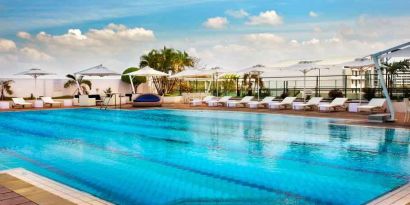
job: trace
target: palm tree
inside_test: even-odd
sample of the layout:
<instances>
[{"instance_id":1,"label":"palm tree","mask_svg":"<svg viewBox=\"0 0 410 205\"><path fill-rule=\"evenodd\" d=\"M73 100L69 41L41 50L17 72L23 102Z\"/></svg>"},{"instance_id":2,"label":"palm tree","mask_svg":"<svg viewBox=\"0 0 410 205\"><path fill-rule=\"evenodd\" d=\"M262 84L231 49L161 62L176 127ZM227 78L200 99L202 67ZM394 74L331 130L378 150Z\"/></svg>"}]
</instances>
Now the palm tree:
<instances>
[{"instance_id":1,"label":"palm tree","mask_svg":"<svg viewBox=\"0 0 410 205\"><path fill-rule=\"evenodd\" d=\"M399 72L405 72L409 70L410 70L410 60L408 59L400 61L397 62L389 63L387 61L382 63L382 68L386 70L387 80L386 78L387 84L387 85L391 98L392 96L392 91L394 83L393 84L394 78L394 77L398 75Z\"/></svg>"},{"instance_id":2,"label":"palm tree","mask_svg":"<svg viewBox=\"0 0 410 205\"><path fill-rule=\"evenodd\" d=\"M72 87L73 86L77 87L76 91L74 91L79 93L77 94L81 94L83 93L88 94L87 86L88 87L90 91L92 87L92 84L90 80L83 79L84 76L77 76L70 74L66 75L66 77L70 79L64 84L64 88Z\"/></svg>"},{"instance_id":3,"label":"palm tree","mask_svg":"<svg viewBox=\"0 0 410 205\"><path fill-rule=\"evenodd\" d=\"M140 67L142 68L148 66L162 72L169 73L176 73L182 71L186 67L192 67L197 63L197 59L190 57L188 53L177 50L170 48L165 47L160 50L154 50L156 49L151 50L148 54L141 56L140 61ZM173 90L179 79L170 79L166 77L153 77L153 81L155 86L157 90L159 95L168 94Z\"/></svg>"},{"instance_id":4,"label":"palm tree","mask_svg":"<svg viewBox=\"0 0 410 205\"><path fill-rule=\"evenodd\" d=\"M11 89L11 83L15 82L12 80L7 80L5 81L0 81L0 99L3 100L5 99L6 94L11 95L13 94L13 91Z\"/></svg>"},{"instance_id":5,"label":"palm tree","mask_svg":"<svg viewBox=\"0 0 410 205\"><path fill-rule=\"evenodd\" d=\"M256 87L256 85L253 85L252 81L253 81L259 84L259 90L260 90L264 87L263 83L264 82L260 80L260 76L257 75L259 74L253 74L245 73L243 77L243 85L244 89L248 91L248 94L246 95L252 95L253 91L253 87Z\"/></svg>"}]
</instances>

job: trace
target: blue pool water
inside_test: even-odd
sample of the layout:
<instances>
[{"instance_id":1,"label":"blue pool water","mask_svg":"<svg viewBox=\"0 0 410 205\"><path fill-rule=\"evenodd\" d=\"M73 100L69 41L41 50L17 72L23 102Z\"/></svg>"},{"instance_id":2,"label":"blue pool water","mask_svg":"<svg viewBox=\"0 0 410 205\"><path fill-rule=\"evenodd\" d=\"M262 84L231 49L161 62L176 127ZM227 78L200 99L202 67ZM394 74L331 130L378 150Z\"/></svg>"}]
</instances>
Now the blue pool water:
<instances>
[{"instance_id":1,"label":"blue pool water","mask_svg":"<svg viewBox=\"0 0 410 205\"><path fill-rule=\"evenodd\" d=\"M379 196L408 182L410 178L410 156L409 152L410 132L405 130L342 125L337 120L276 115L233 112L164 110L166 109L127 111L113 110L103 111L96 109L68 109L58 110L0 113L0 169L21 167L118 204L222 204L362 204Z\"/></svg>"}]
</instances>

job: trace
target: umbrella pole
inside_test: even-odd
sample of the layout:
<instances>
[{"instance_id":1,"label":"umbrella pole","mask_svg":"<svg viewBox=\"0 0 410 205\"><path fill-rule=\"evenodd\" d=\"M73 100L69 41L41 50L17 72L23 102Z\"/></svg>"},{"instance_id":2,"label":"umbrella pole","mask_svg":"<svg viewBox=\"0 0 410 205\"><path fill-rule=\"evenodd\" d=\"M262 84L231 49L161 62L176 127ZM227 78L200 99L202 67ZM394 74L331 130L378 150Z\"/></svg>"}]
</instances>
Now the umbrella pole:
<instances>
[{"instance_id":1,"label":"umbrella pole","mask_svg":"<svg viewBox=\"0 0 410 205\"><path fill-rule=\"evenodd\" d=\"M33 96L35 99L36 101L37 97L37 77L35 74L34 78L34 82L35 80L34 85L35 83L34 88L34 96Z\"/></svg>"},{"instance_id":2,"label":"umbrella pole","mask_svg":"<svg viewBox=\"0 0 410 205\"><path fill-rule=\"evenodd\" d=\"M361 98L362 98L361 94L362 86L362 76L361 69L359 71L360 79L360 83L359 87L360 85L359 90L359 107L361 104L361 100L362 102Z\"/></svg>"},{"instance_id":3,"label":"umbrella pole","mask_svg":"<svg viewBox=\"0 0 410 205\"><path fill-rule=\"evenodd\" d=\"M260 91L260 87L259 83L260 83L259 75L258 73L258 77L257 80L258 78L257 86L257 90L258 94L257 92L258 102L260 99L260 93L259 95Z\"/></svg>"},{"instance_id":4,"label":"umbrella pole","mask_svg":"<svg viewBox=\"0 0 410 205\"><path fill-rule=\"evenodd\" d=\"M304 72L304 84L303 93L304 103L306 103L306 72Z\"/></svg>"},{"instance_id":5,"label":"umbrella pole","mask_svg":"<svg viewBox=\"0 0 410 205\"><path fill-rule=\"evenodd\" d=\"M130 74L129 77L132 89L132 93L135 94L135 88L133 83L133 79Z\"/></svg>"},{"instance_id":6,"label":"umbrella pole","mask_svg":"<svg viewBox=\"0 0 410 205\"><path fill-rule=\"evenodd\" d=\"M217 97L219 97L219 93L218 90L219 92L218 83L218 74L216 74L216 91Z\"/></svg>"}]
</instances>

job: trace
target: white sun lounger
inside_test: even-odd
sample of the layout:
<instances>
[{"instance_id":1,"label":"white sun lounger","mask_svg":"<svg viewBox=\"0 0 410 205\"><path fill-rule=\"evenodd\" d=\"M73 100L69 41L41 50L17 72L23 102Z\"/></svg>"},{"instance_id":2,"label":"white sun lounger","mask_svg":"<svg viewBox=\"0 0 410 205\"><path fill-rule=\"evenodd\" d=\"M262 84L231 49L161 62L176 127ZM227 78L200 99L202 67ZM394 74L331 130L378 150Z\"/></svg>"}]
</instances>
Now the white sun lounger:
<instances>
[{"instance_id":1,"label":"white sun lounger","mask_svg":"<svg viewBox=\"0 0 410 205\"><path fill-rule=\"evenodd\" d=\"M24 108L26 106L32 106L32 103L27 102L22 98L12 98L13 103L12 106L13 107L19 107Z\"/></svg>"},{"instance_id":2,"label":"white sun lounger","mask_svg":"<svg viewBox=\"0 0 410 205\"><path fill-rule=\"evenodd\" d=\"M190 105L193 106L198 106L204 103L205 104L209 103L207 102L214 99L216 97L212 96L206 96L206 97L202 99L197 99L199 98L193 99L194 100L190 101Z\"/></svg>"},{"instance_id":3,"label":"white sun lounger","mask_svg":"<svg viewBox=\"0 0 410 205\"><path fill-rule=\"evenodd\" d=\"M251 108L259 108L260 106L266 108L270 102L272 102L273 99L275 99L275 97L265 97L265 98L258 102L259 101L251 101L247 103L248 107Z\"/></svg>"},{"instance_id":4,"label":"white sun lounger","mask_svg":"<svg viewBox=\"0 0 410 205\"><path fill-rule=\"evenodd\" d=\"M230 96L225 96L223 97L218 100L209 100L208 102L208 106L218 106L220 105L225 106L227 102L228 102L230 98L233 98Z\"/></svg>"},{"instance_id":5,"label":"white sun lounger","mask_svg":"<svg viewBox=\"0 0 410 205\"><path fill-rule=\"evenodd\" d=\"M250 102L251 102L251 100L255 97L251 96L245 96L245 97L240 100L241 101L237 101L229 100L227 103L227 107L236 107L241 106L246 107L246 104Z\"/></svg>"},{"instance_id":6,"label":"white sun lounger","mask_svg":"<svg viewBox=\"0 0 410 205\"><path fill-rule=\"evenodd\" d=\"M313 97L306 103L298 104L294 104L295 109L297 110L304 109L302 110L311 109L314 110L312 109L318 108L320 102L322 101L323 97Z\"/></svg>"},{"instance_id":7,"label":"white sun lounger","mask_svg":"<svg viewBox=\"0 0 410 205\"><path fill-rule=\"evenodd\" d=\"M385 107L386 99L382 98L374 98L370 100L370 102L366 105L364 105L358 106L358 111L361 112L370 112L372 113L377 111L382 112L386 111L385 110Z\"/></svg>"},{"instance_id":8,"label":"white sun lounger","mask_svg":"<svg viewBox=\"0 0 410 205\"><path fill-rule=\"evenodd\" d=\"M45 105L50 105L51 108L53 105L59 105L60 107L62 106L62 102L59 102L54 100L50 97L41 97L42 100Z\"/></svg>"},{"instance_id":9,"label":"white sun lounger","mask_svg":"<svg viewBox=\"0 0 410 205\"><path fill-rule=\"evenodd\" d=\"M319 111L338 111L338 109L345 110L346 110L346 106L345 105L348 98L335 98L330 104L320 105L319 106Z\"/></svg>"},{"instance_id":10,"label":"white sun lounger","mask_svg":"<svg viewBox=\"0 0 410 205\"><path fill-rule=\"evenodd\" d=\"M269 108L272 109L283 109L281 108L285 109L290 108L292 107L292 103L296 100L296 97L286 97L283 101L279 102L273 102L269 103Z\"/></svg>"}]
</instances>

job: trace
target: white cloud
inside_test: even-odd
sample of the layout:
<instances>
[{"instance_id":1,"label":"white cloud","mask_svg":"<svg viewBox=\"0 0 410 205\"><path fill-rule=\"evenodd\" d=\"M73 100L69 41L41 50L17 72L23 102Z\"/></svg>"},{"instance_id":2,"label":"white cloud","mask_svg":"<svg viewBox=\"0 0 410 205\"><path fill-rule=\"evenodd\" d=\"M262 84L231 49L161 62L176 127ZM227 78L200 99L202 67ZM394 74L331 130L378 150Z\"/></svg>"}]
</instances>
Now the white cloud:
<instances>
[{"instance_id":1,"label":"white cloud","mask_svg":"<svg viewBox=\"0 0 410 205\"><path fill-rule=\"evenodd\" d=\"M314 11L310 11L309 14L310 17L318 17L318 14L315 12Z\"/></svg>"},{"instance_id":2,"label":"white cloud","mask_svg":"<svg viewBox=\"0 0 410 205\"><path fill-rule=\"evenodd\" d=\"M224 13L234 18L243 18L249 16L249 13L244 10L245 9L241 9L237 10L228 10Z\"/></svg>"},{"instance_id":3,"label":"white cloud","mask_svg":"<svg viewBox=\"0 0 410 205\"><path fill-rule=\"evenodd\" d=\"M141 42L151 41L155 39L154 31L141 28L128 28L124 25L110 24L108 26L102 29L91 29L86 33L83 34L80 29L69 29L67 33L62 35L55 35L55 36L42 32L38 33L36 37L41 42L47 43L47 45L57 44L64 45L72 47L84 47L88 46L99 47L104 47L105 45L124 44L130 44L134 43Z\"/></svg>"},{"instance_id":4,"label":"white cloud","mask_svg":"<svg viewBox=\"0 0 410 205\"><path fill-rule=\"evenodd\" d=\"M19 38L28 40L31 39L31 35L29 33L21 31L22 32L18 32L17 34L17 38L18 36Z\"/></svg>"},{"instance_id":5,"label":"white cloud","mask_svg":"<svg viewBox=\"0 0 410 205\"><path fill-rule=\"evenodd\" d=\"M305 41L302 42L302 45L315 45L320 43L320 40L316 38L312 38L311 40Z\"/></svg>"},{"instance_id":6,"label":"white cloud","mask_svg":"<svg viewBox=\"0 0 410 205\"><path fill-rule=\"evenodd\" d=\"M251 16L247 22L248 25L269 25L274 26L279 25L283 23L283 18L277 14L277 12L273 10L268 11L262 12L257 16Z\"/></svg>"},{"instance_id":7,"label":"white cloud","mask_svg":"<svg viewBox=\"0 0 410 205\"><path fill-rule=\"evenodd\" d=\"M52 57L45 53L37 50L38 49L27 47L23 47L25 48L20 49L20 54L23 61L48 61L52 59Z\"/></svg>"},{"instance_id":8,"label":"white cloud","mask_svg":"<svg viewBox=\"0 0 410 205\"><path fill-rule=\"evenodd\" d=\"M228 24L229 23L227 19L228 18L222 17L215 17L207 19L207 21L202 24L207 28L212 29L221 29L225 28Z\"/></svg>"},{"instance_id":9,"label":"white cloud","mask_svg":"<svg viewBox=\"0 0 410 205\"><path fill-rule=\"evenodd\" d=\"M244 36L244 39L248 42L259 45L266 46L274 46L282 43L286 41L285 40L284 38L271 33L256 33L254 34L249 34Z\"/></svg>"},{"instance_id":10,"label":"white cloud","mask_svg":"<svg viewBox=\"0 0 410 205\"><path fill-rule=\"evenodd\" d=\"M6 39L4 39L0 38L0 52L8 52L12 51L16 49L16 45L14 41Z\"/></svg>"}]
</instances>

